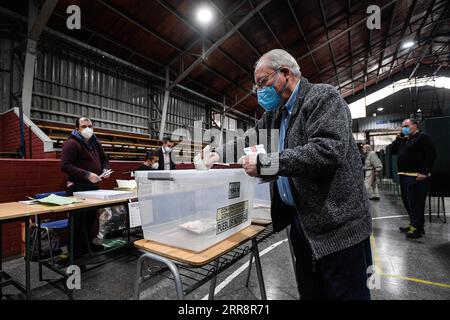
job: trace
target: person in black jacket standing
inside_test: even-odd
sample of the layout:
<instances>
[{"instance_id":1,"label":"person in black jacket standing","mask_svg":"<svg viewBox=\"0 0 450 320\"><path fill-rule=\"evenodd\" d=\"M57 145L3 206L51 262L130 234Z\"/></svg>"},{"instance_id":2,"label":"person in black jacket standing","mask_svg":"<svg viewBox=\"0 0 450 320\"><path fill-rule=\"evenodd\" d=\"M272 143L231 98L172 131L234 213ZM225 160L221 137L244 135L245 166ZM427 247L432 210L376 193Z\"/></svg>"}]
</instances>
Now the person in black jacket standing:
<instances>
[{"instance_id":1,"label":"person in black jacket standing","mask_svg":"<svg viewBox=\"0 0 450 320\"><path fill-rule=\"evenodd\" d=\"M398 173L400 181L401 194L403 203L408 213L410 220L409 226L399 228L402 233L406 232L407 238L419 238L425 233L424 228L424 214L426 198L428 190L428 179L430 175L433 164L436 158L436 150L429 136L418 129L418 121L414 119L406 119L402 124L402 131L392 144L391 154L398 154Z\"/></svg>"},{"instance_id":2,"label":"person in black jacket standing","mask_svg":"<svg viewBox=\"0 0 450 320\"><path fill-rule=\"evenodd\" d=\"M157 151L159 159L158 163L159 163L158 169L156 170L175 170L176 166L172 158L172 152L175 145L175 143L169 138L164 138L162 147L160 147Z\"/></svg>"}]
</instances>

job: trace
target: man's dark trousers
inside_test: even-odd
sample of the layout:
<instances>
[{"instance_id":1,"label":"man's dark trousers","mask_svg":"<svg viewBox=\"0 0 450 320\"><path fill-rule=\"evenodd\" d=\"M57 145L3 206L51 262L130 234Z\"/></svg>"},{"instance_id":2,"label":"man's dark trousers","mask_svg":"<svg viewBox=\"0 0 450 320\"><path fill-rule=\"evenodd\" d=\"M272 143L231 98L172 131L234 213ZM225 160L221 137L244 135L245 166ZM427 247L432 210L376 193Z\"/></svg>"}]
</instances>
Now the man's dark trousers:
<instances>
[{"instance_id":1,"label":"man's dark trousers","mask_svg":"<svg viewBox=\"0 0 450 320\"><path fill-rule=\"evenodd\" d=\"M300 299L305 300L370 300L370 292L367 286L367 280L370 275L367 273L368 269L372 264L372 260L370 244L370 239L368 238L360 243L344 250L334 253L314 261L310 247L305 238L299 226L294 222L291 227L291 239L296 259L296 270Z\"/></svg>"},{"instance_id":2,"label":"man's dark trousers","mask_svg":"<svg viewBox=\"0 0 450 320\"><path fill-rule=\"evenodd\" d=\"M427 181L420 181L416 180L416 177L411 176L399 175L402 200L405 208L407 211L410 218L411 225L416 228L424 228L424 216L425 206L428 189L428 185Z\"/></svg>"},{"instance_id":3,"label":"man's dark trousers","mask_svg":"<svg viewBox=\"0 0 450 320\"><path fill-rule=\"evenodd\" d=\"M99 227L98 218L96 209L87 209L82 212L78 212L72 216L73 220L74 228L74 239L71 240L74 241L74 255L79 256L88 252L88 245L87 240L90 242L98 233ZM91 184L87 184L77 183L69 187L67 191L67 195L73 195L73 192L85 191L98 190L98 186Z\"/></svg>"}]
</instances>

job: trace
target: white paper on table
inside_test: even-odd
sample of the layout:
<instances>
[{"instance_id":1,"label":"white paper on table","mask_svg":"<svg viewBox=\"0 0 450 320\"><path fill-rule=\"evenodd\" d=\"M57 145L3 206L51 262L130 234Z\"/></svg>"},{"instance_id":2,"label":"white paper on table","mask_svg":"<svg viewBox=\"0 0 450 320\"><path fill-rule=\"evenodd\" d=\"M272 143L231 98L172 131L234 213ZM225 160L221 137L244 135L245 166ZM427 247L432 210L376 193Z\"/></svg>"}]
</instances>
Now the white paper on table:
<instances>
[{"instance_id":1,"label":"white paper on table","mask_svg":"<svg viewBox=\"0 0 450 320\"><path fill-rule=\"evenodd\" d=\"M140 212L139 207L139 202L130 202L129 204L128 202L129 216L129 222L130 228L133 228L138 227L142 225L141 220Z\"/></svg>"},{"instance_id":2,"label":"white paper on table","mask_svg":"<svg viewBox=\"0 0 450 320\"><path fill-rule=\"evenodd\" d=\"M135 180L116 180L117 184L119 188L134 189L138 188Z\"/></svg>"}]
</instances>

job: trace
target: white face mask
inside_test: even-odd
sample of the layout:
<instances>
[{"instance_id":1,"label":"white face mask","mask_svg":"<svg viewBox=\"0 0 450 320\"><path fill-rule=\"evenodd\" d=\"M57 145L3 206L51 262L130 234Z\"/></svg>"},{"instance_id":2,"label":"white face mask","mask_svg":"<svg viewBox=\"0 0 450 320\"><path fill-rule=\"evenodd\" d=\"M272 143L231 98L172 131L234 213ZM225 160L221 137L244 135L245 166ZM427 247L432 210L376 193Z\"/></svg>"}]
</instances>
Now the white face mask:
<instances>
[{"instance_id":1,"label":"white face mask","mask_svg":"<svg viewBox=\"0 0 450 320\"><path fill-rule=\"evenodd\" d=\"M94 133L93 129L88 127L88 128L83 129L80 133L86 140L88 140L92 137Z\"/></svg>"},{"instance_id":2,"label":"white face mask","mask_svg":"<svg viewBox=\"0 0 450 320\"><path fill-rule=\"evenodd\" d=\"M171 153L172 152L172 148L168 147L164 147L166 153Z\"/></svg>"},{"instance_id":3,"label":"white face mask","mask_svg":"<svg viewBox=\"0 0 450 320\"><path fill-rule=\"evenodd\" d=\"M155 163L151 166L153 168L151 169L157 170L159 167L159 163L157 162Z\"/></svg>"}]
</instances>

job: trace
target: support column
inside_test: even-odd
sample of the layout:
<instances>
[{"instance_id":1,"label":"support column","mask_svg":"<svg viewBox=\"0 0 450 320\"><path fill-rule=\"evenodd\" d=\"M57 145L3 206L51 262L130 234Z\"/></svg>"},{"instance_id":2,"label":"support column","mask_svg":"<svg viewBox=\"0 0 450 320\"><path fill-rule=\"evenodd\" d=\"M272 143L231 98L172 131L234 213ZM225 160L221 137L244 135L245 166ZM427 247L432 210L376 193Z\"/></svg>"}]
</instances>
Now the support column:
<instances>
[{"instance_id":1,"label":"support column","mask_svg":"<svg viewBox=\"0 0 450 320\"><path fill-rule=\"evenodd\" d=\"M161 141L163 140L166 122L167 115L168 103L170 92L170 87L169 89L170 83L170 72L169 67L166 67L166 74L165 91L163 103L163 108L161 118L159 137Z\"/></svg>"}]
</instances>

